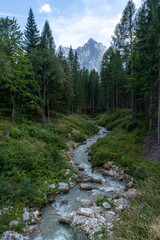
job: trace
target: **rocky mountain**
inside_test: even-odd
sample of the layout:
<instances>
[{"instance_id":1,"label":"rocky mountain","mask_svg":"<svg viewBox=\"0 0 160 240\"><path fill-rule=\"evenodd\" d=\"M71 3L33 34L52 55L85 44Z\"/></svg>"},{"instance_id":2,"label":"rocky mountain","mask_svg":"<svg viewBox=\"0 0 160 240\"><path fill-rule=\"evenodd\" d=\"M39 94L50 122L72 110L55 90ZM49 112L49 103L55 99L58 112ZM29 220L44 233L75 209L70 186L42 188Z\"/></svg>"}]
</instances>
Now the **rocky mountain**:
<instances>
[{"instance_id":1,"label":"rocky mountain","mask_svg":"<svg viewBox=\"0 0 160 240\"><path fill-rule=\"evenodd\" d=\"M106 50L106 47L101 43L96 42L94 39L90 38L87 43L84 46L80 47L76 48L78 49L73 49L73 52L77 51L80 65L82 68L84 67L90 71L90 70L94 69L99 72L100 72L100 68L101 62L103 55ZM67 47L65 47L59 46L57 53L61 50L63 53L65 57L67 57L69 52L69 48Z\"/></svg>"}]
</instances>

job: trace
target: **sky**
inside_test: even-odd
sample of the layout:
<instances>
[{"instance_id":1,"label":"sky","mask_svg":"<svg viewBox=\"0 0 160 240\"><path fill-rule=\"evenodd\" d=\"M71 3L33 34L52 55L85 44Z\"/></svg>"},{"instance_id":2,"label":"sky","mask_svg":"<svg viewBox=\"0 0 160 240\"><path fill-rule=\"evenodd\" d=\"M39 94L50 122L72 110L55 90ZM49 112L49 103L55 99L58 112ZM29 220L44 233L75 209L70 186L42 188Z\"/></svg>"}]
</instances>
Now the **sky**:
<instances>
[{"instance_id":1,"label":"sky","mask_svg":"<svg viewBox=\"0 0 160 240\"><path fill-rule=\"evenodd\" d=\"M28 16L29 8L31 7L33 11L38 29L42 31L45 21L48 20L50 25L55 42L57 49L59 45L69 47L71 44L73 48L77 48L79 46L83 46L91 37L98 42L102 42L104 46L109 47L112 36L116 25L119 21L122 13L128 1L129 0L0 0L0 17L7 17L11 18L15 17L18 23L21 27L22 32L24 32ZM141 0L133 0L136 5L137 10L141 4Z\"/></svg>"}]
</instances>

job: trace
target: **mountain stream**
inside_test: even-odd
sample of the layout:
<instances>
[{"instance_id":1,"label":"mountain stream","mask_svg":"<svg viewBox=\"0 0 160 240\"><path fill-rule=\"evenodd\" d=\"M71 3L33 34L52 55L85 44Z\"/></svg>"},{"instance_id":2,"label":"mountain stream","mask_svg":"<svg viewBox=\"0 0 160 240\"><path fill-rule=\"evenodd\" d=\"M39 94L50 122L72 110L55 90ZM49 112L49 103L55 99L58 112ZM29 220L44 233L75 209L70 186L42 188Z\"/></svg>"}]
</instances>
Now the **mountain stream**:
<instances>
[{"instance_id":1,"label":"mountain stream","mask_svg":"<svg viewBox=\"0 0 160 240\"><path fill-rule=\"evenodd\" d=\"M117 181L109 177L103 177L102 173L97 171L98 170L93 171L92 165L88 160L89 156L88 155L87 148L94 144L100 138L104 137L107 133L106 129L102 127L99 127L99 131L97 135L86 141L86 143L77 147L73 153L73 160L76 165L78 165L77 170L79 166L84 166L85 170L81 174L92 178L97 180L101 180L102 184L88 182L88 184L92 186L96 186L96 188L89 191L79 189L81 188L77 185L71 189L70 189L68 193L63 194L59 195L51 205L47 206L42 209L42 216L43 222L39 223L38 230L39 228L39 232L34 234L32 237L33 240L61 240L88 239L86 235L77 231L75 228L74 230L69 226L59 223L59 220L62 216L77 210L78 208L82 207L79 200L84 199L89 199L94 200L99 196L103 197L111 191L120 193L123 192L126 184L125 181ZM77 238L74 236L77 235Z\"/></svg>"}]
</instances>

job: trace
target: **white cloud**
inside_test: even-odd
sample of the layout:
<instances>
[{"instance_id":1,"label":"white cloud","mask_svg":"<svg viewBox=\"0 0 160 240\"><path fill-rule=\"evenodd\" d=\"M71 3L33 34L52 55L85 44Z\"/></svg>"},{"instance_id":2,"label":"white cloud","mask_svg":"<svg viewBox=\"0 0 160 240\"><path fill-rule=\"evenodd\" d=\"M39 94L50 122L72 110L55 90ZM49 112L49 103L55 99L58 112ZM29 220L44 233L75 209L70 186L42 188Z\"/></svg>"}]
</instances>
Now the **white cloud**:
<instances>
[{"instance_id":1,"label":"white cloud","mask_svg":"<svg viewBox=\"0 0 160 240\"><path fill-rule=\"evenodd\" d=\"M42 6L41 7L39 12L41 13L43 12L47 13L51 13L52 11L52 10L49 4L45 4Z\"/></svg>"},{"instance_id":2,"label":"white cloud","mask_svg":"<svg viewBox=\"0 0 160 240\"><path fill-rule=\"evenodd\" d=\"M109 47L111 39L111 35L112 35L116 24L118 23L119 19L119 17L110 19L106 19L106 17L100 16L102 17L91 15L85 15L81 17L79 16L74 16L73 18L69 18L67 19L63 17L59 17L59 18L54 20L50 20L50 23L57 47L60 45L67 46L69 47L71 44L73 48L78 48L76 47L81 46L88 41L89 38L91 37L97 41L102 42L105 46Z\"/></svg>"}]
</instances>

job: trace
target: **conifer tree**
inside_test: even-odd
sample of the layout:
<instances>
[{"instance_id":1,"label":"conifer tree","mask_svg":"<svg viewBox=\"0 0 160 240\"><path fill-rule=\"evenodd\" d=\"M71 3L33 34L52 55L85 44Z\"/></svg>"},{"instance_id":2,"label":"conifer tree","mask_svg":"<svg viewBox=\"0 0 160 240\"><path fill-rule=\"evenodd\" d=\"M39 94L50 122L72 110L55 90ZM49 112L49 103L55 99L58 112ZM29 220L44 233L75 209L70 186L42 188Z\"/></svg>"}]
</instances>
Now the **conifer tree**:
<instances>
[{"instance_id":1,"label":"conifer tree","mask_svg":"<svg viewBox=\"0 0 160 240\"><path fill-rule=\"evenodd\" d=\"M39 31L37 29L37 24L36 26L34 15L32 10L30 7L29 11L29 15L27 20L27 24L26 25L24 34L25 36L25 48L28 53L31 49L32 49L36 47L39 42L40 37L39 36Z\"/></svg>"},{"instance_id":2,"label":"conifer tree","mask_svg":"<svg viewBox=\"0 0 160 240\"><path fill-rule=\"evenodd\" d=\"M41 47L48 48L48 49L53 51L55 54L55 49L56 47L54 42L54 38L53 38L51 29L50 28L49 22L46 20L45 22L41 36Z\"/></svg>"}]
</instances>

